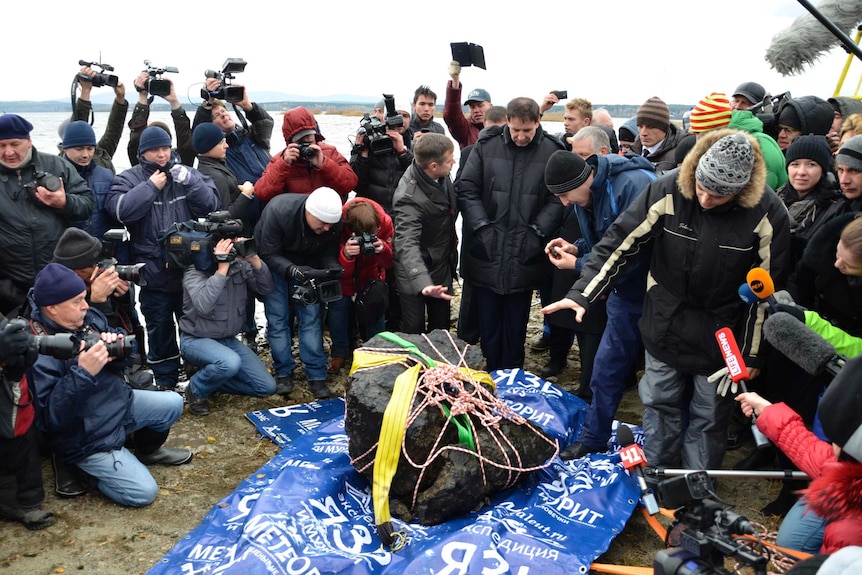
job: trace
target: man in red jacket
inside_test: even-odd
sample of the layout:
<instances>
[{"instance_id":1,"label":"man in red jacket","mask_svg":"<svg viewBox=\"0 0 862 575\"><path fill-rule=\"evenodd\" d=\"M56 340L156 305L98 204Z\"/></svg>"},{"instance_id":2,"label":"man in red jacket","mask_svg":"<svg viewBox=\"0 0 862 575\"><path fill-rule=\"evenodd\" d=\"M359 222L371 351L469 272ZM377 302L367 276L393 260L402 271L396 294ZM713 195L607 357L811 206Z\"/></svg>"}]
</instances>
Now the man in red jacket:
<instances>
[{"instance_id":1,"label":"man in red jacket","mask_svg":"<svg viewBox=\"0 0 862 575\"><path fill-rule=\"evenodd\" d=\"M305 107L298 107L288 111L284 115L282 130L287 147L278 154L273 156L269 164L255 185L255 194L262 202L267 202L281 193L293 193L308 194L321 187L329 187L337 192L345 202L348 194L357 185L358 179L346 158L340 154L334 146L324 143L324 137L319 133L315 117Z\"/></svg>"},{"instance_id":2,"label":"man in red jacket","mask_svg":"<svg viewBox=\"0 0 862 575\"><path fill-rule=\"evenodd\" d=\"M460 103L461 93L460 75L461 66L458 62L453 60L450 64L449 73L451 79L447 84L444 106L443 118L452 136L459 144L461 149L477 142L479 132L484 126L484 114L492 106L490 94L486 90L479 88L472 90L468 95L464 103L470 110L469 118L465 117Z\"/></svg>"}]
</instances>

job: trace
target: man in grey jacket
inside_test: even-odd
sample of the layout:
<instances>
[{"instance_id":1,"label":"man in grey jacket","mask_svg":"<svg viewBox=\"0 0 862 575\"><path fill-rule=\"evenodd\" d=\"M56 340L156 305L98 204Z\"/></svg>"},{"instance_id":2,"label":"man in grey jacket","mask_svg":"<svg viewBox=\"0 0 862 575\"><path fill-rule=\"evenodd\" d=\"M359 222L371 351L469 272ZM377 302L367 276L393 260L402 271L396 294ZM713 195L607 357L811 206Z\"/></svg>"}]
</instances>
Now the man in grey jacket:
<instances>
[{"instance_id":1,"label":"man in grey jacket","mask_svg":"<svg viewBox=\"0 0 862 575\"><path fill-rule=\"evenodd\" d=\"M214 247L214 270L203 271L192 267L186 270L183 279L183 316L180 320L180 350L185 359L200 368L191 378L185 391L190 413L197 415L208 415L210 411L207 398L216 391L261 396L273 395L276 388L275 380L258 356L235 336L243 330L249 288L261 296L273 291L273 280L269 269L256 253L241 258L236 255L234 240L222 237Z\"/></svg>"}]
</instances>

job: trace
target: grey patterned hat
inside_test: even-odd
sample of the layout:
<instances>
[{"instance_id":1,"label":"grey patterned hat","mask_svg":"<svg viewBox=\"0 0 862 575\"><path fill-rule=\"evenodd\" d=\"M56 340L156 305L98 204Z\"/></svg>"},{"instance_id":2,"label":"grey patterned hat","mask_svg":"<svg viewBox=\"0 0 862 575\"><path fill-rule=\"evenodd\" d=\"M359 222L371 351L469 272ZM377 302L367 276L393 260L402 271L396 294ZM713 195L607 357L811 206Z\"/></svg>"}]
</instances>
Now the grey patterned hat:
<instances>
[{"instance_id":1,"label":"grey patterned hat","mask_svg":"<svg viewBox=\"0 0 862 575\"><path fill-rule=\"evenodd\" d=\"M755 160L754 152L747 136L742 133L736 133L722 138L713 144L700 158L695 173L695 179L702 187L714 194L722 196L733 196L743 190L750 180Z\"/></svg>"}]
</instances>

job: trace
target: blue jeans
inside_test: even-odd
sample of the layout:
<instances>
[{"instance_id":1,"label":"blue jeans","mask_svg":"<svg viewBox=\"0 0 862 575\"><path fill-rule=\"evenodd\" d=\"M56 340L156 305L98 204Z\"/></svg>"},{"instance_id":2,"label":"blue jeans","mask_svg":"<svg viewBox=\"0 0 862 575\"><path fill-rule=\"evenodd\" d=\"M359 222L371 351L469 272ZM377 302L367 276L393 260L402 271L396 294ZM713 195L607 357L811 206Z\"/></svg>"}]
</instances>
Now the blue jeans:
<instances>
[{"instance_id":1,"label":"blue jeans","mask_svg":"<svg viewBox=\"0 0 862 575\"><path fill-rule=\"evenodd\" d=\"M270 345L276 378L292 375L295 368L295 361L291 352L291 313L296 316L299 324L299 345L300 357L305 369L307 381L325 381L327 377L327 357L323 348L320 303L306 306L292 304L290 300L289 286L285 280L277 274L273 274L275 289L264 297L265 313L267 320L267 335Z\"/></svg>"},{"instance_id":2,"label":"blue jeans","mask_svg":"<svg viewBox=\"0 0 862 575\"><path fill-rule=\"evenodd\" d=\"M217 391L262 397L274 394L276 386L275 381L265 365L253 351L234 337L215 339L194 337L183 333L180 338L180 349L184 358L201 369L194 374L189 383L195 396L202 398L207 398Z\"/></svg>"},{"instance_id":3,"label":"blue jeans","mask_svg":"<svg viewBox=\"0 0 862 575\"><path fill-rule=\"evenodd\" d=\"M182 317L182 293L173 293L142 288L139 297L141 311L146 321L148 350L147 363L154 373L156 384L165 387L175 387L178 381L178 373L180 365L180 358L177 340L177 329L175 321Z\"/></svg>"},{"instance_id":4,"label":"blue jeans","mask_svg":"<svg viewBox=\"0 0 862 575\"><path fill-rule=\"evenodd\" d=\"M98 488L109 498L122 505L137 507L148 505L153 502L158 492L158 486L146 466L124 447L112 451L96 453L77 463L79 468L98 480ZM132 410L135 423L133 427L126 429L127 434L143 428L149 428L155 431L167 431L183 412L183 399L179 394L169 391L151 391L133 390L133 399Z\"/></svg>"},{"instance_id":5,"label":"blue jeans","mask_svg":"<svg viewBox=\"0 0 862 575\"><path fill-rule=\"evenodd\" d=\"M623 394L626 388L628 376L640 353L641 339L638 322L643 310L643 301L631 302L612 292L607 299L607 322L594 359L591 381L592 399L579 439L585 446L595 449L606 450L611 433L612 423Z\"/></svg>"},{"instance_id":6,"label":"blue jeans","mask_svg":"<svg viewBox=\"0 0 862 575\"><path fill-rule=\"evenodd\" d=\"M814 513L806 506L805 502L800 500L790 509L780 525L776 542L779 546L814 554L819 554L822 545L826 521Z\"/></svg>"}]
</instances>

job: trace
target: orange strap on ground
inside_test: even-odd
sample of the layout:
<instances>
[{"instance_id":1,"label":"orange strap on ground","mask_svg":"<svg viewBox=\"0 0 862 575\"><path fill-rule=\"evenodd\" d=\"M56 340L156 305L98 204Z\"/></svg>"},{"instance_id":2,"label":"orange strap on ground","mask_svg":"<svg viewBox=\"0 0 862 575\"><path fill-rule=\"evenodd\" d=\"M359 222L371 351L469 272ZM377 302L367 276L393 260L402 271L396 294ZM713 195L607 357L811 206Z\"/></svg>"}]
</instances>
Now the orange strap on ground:
<instances>
[{"instance_id":1,"label":"orange strap on ground","mask_svg":"<svg viewBox=\"0 0 862 575\"><path fill-rule=\"evenodd\" d=\"M653 575L654 571L653 567L640 567L593 563L590 566L590 570L605 573L609 573L621 575Z\"/></svg>"}]
</instances>

